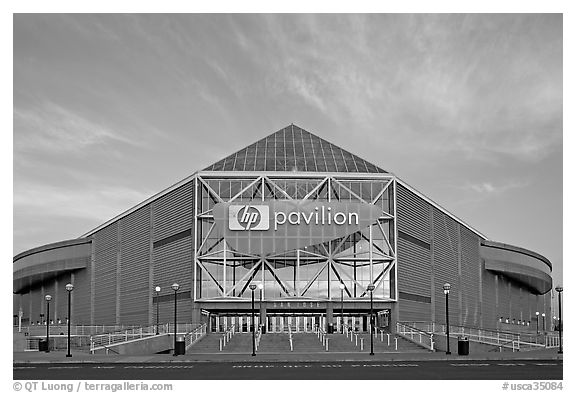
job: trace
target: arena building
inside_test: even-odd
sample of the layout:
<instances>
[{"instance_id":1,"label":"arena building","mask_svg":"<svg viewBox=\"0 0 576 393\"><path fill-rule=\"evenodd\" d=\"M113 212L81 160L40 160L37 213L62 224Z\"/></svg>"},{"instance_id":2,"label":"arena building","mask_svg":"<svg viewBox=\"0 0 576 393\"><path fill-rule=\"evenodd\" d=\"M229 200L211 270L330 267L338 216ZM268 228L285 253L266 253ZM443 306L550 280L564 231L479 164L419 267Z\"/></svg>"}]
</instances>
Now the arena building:
<instances>
[{"instance_id":1,"label":"arena building","mask_svg":"<svg viewBox=\"0 0 576 393\"><path fill-rule=\"evenodd\" d=\"M15 256L13 266L14 315L21 314L23 324L65 323L67 315L66 283L73 283L72 323L90 325L147 325L174 320L174 295L170 285L177 282L178 322L208 322L212 331L220 331L232 323L249 331L252 294L257 298L258 321L270 331L282 330L287 322L301 331L312 331L315 325L339 329L342 322L360 331L367 331L371 295L378 326L394 328L396 321L445 322L444 283L451 283L449 302L451 324L479 328L529 331L536 330L536 311L550 316L551 264L545 257L526 249L493 241L392 174L292 124L207 167L79 237L31 249ZM46 315L45 294L51 294L50 315Z\"/></svg>"}]
</instances>

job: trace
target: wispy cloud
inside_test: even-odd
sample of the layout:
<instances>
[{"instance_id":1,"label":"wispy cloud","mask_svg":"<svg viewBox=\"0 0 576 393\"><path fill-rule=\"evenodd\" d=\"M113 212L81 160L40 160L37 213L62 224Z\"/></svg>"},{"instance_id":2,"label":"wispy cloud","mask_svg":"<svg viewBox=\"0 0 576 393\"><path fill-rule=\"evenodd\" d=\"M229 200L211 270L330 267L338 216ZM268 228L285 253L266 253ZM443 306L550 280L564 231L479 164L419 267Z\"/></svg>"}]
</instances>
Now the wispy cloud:
<instances>
[{"instance_id":1,"label":"wispy cloud","mask_svg":"<svg viewBox=\"0 0 576 393\"><path fill-rule=\"evenodd\" d=\"M511 190L521 188L527 187L530 183L529 181L511 181L504 183L498 184L488 181L484 182L472 183L467 183L463 185L455 187L461 190L470 192L477 195L484 196L492 196L504 193Z\"/></svg>"},{"instance_id":2,"label":"wispy cloud","mask_svg":"<svg viewBox=\"0 0 576 393\"><path fill-rule=\"evenodd\" d=\"M103 222L141 202L151 196L153 192L120 186L92 186L74 189L70 187L62 187L30 183L18 183L14 190L14 201L15 217L20 218L39 216L78 218L96 222Z\"/></svg>"},{"instance_id":3,"label":"wispy cloud","mask_svg":"<svg viewBox=\"0 0 576 393\"><path fill-rule=\"evenodd\" d=\"M71 153L78 152L95 145L104 145L112 142L133 145L139 145L140 141L136 139L130 139L117 130L89 119L80 114L53 103L45 103L42 107L34 109L14 109L14 126L15 130L14 141L16 151L25 151L34 150L64 152Z\"/></svg>"}]
</instances>

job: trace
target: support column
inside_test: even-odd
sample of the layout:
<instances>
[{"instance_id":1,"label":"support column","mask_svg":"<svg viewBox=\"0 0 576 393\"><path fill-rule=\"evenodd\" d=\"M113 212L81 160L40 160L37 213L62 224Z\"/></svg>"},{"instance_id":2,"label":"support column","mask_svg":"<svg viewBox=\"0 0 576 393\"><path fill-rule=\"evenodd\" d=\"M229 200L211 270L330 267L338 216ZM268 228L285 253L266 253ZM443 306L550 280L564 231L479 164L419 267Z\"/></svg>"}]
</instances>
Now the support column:
<instances>
[{"instance_id":1,"label":"support column","mask_svg":"<svg viewBox=\"0 0 576 393\"><path fill-rule=\"evenodd\" d=\"M208 323L208 320L204 320L201 312L201 308L200 304L192 301L191 318L191 322L194 323Z\"/></svg>"},{"instance_id":2,"label":"support column","mask_svg":"<svg viewBox=\"0 0 576 393\"><path fill-rule=\"evenodd\" d=\"M326 324L324 328L327 333L328 331L328 326L333 325L333 306L332 302L327 302L326 305Z\"/></svg>"},{"instance_id":3,"label":"support column","mask_svg":"<svg viewBox=\"0 0 576 393\"><path fill-rule=\"evenodd\" d=\"M267 316L266 310L266 306L264 301L262 302L261 303L259 313L259 317L260 323L264 325L263 332L263 333L267 332L267 327L266 314Z\"/></svg>"},{"instance_id":4,"label":"support column","mask_svg":"<svg viewBox=\"0 0 576 393\"><path fill-rule=\"evenodd\" d=\"M396 333L396 324L399 319L399 309L398 304L399 303L395 302L394 303L390 303L391 308L390 313L390 318L389 325L391 335Z\"/></svg>"}]
</instances>

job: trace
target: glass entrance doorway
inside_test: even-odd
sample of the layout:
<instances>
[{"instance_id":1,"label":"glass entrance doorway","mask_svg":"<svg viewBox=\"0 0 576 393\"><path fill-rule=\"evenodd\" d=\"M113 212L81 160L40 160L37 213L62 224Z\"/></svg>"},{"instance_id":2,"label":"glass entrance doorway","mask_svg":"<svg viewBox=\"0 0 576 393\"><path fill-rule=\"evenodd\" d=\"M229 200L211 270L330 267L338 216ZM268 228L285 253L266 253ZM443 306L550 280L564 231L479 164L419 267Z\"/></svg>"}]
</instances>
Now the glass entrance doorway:
<instances>
[{"instance_id":1,"label":"glass entrance doorway","mask_svg":"<svg viewBox=\"0 0 576 393\"><path fill-rule=\"evenodd\" d=\"M247 333L251 331L252 318L250 314L210 314L210 325L209 327L211 332L224 332L234 327L235 332L243 333ZM258 327L260 323L260 318L258 313L255 313L254 318L254 325Z\"/></svg>"},{"instance_id":2,"label":"glass entrance doorway","mask_svg":"<svg viewBox=\"0 0 576 393\"><path fill-rule=\"evenodd\" d=\"M317 326L324 326L325 318L323 314L288 313L287 313L276 313L267 315L267 325L268 331L273 333L288 332L290 328L293 333L297 333L301 332L312 333L315 331Z\"/></svg>"}]
</instances>

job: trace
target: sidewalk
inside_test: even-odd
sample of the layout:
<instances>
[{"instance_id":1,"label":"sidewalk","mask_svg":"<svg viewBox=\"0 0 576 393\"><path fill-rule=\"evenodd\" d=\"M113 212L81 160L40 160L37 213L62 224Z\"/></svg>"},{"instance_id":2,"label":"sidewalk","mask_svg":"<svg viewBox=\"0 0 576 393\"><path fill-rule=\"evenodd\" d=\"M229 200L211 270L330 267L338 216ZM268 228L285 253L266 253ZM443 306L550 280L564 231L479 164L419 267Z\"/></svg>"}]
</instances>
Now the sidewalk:
<instances>
[{"instance_id":1,"label":"sidewalk","mask_svg":"<svg viewBox=\"0 0 576 393\"><path fill-rule=\"evenodd\" d=\"M193 353L177 356L166 354L142 355L138 356L130 355L112 355L96 354L92 355L86 352L72 351L72 357L67 358L65 351L54 351L47 353L34 351L13 353L13 365L36 363L148 363L171 362L307 362L348 361L380 362L389 361L436 361L440 360L455 361L502 360L510 361L529 360L562 360L564 355L558 354L556 348L545 349L525 352L487 352L460 356L455 353L447 356L444 352L424 353L376 353L372 356L366 353L350 352L352 353L334 352L302 353L258 353L254 357L249 353L244 354L240 353Z\"/></svg>"}]
</instances>

